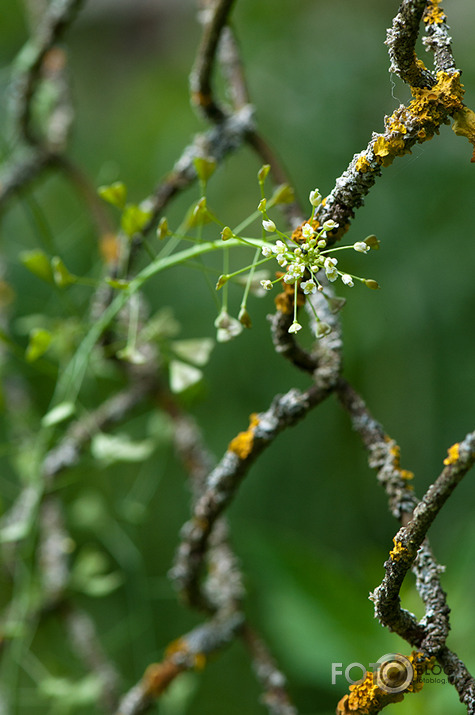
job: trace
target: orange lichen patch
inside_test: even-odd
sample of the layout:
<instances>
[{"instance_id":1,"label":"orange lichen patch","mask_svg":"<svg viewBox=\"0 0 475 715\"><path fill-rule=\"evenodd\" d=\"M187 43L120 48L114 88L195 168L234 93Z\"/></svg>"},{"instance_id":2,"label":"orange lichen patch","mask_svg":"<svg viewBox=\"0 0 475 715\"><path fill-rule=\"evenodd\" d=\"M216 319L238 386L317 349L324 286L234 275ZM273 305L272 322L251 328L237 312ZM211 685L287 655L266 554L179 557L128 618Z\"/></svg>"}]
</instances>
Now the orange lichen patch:
<instances>
[{"instance_id":1,"label":"orange lichen patch","mask_svg":"<svg viewBox=\"0 0 475 715\"><path fill-rule=\"evenodd\" d=\"M363 681L350 686L350 693L344 696L337 705L336 715L375 715L389 704L402 701L406 693L418 693L424 685L420 678L425 674L427 666L434 662L434 658L427 659L421 652L412 652L409 657L403 657L401 661L407 660L412 668L412 680L402 692L390 692L378 686L378 679L376 674L368 671ZM411 672L408 666L409 674Z\"/></svg>"},{"instance_id":2,"label":"orange lichen patch","mask_svg":"<svg viewBox=\"0 0 475 715\"><path fill-rule=\"evenodd\" d=\"M403 154L406 150L404 141L400 136L388 137L381 135L376 140L373 146L373 150L381 164L385 167L390 165L396 156Z\"/></svg>"},{"instance_id":3,"label":"orange lichen patch","mask_svg":"<svg viewBox=\"0 0 475 715\"><path fill-rule=\"evenodd\" d=\"M210 94L206 94L199 92L192 92L191 96L191 100L192 104L196 106L205 107L210 106L213 102L212 96Z\"/></svg>"},{"instance_id":4,"label":"orange lichen patch","mask_svg":"<svg viewBox=\"0 0 475 715\"><path fill-rule=\"evenodd\" d=\"M408 549L402 545L402 543L398 541L394 538L393 540L394 546L389 555L392 560L398 561L402 558L407 558L409 555Z\"/></svg>"},{"instance_id":5,"label":"orange lichen patch","mask_svg":"<svg viewBox=\"0 0 475 715\"><path fill-rule=\"evenodd\" d=\"M207 660L206 655L203 653L197 653L194 657L194 666L195 670L202 670L205 668Z\"/></svg>"},{"instance_id":6,"label":"orange lichen patch","mask_svg":"<svg viewBox=\"0 0 475 715\"><path fill-rule=\"evenodd\" d=\"M178 675L186 669L184 665L179 665L168 659L166 659L161 663L152 664L147 668L143 677L142 683L146 694L155 697L160 696L177 675Z\"/></svg>"},{"instance_id":7,"label":"orange lichen patch","mask_svg":"<svg viewBox=\"0 0 475 715\"><path fill-rule=\"evenodd\" d=\"M441 1L442 0L431 0L428 5L427 9L425 11L423 18L424 23L429 24L439 24L443 23L446 18L446 16L442 8L438 7Z\"/></svg>"},{"instance_id":8,"label":"orange lichen patch","mask_svg":"<svg viewBox=\"0 0 475 715\"><path fill-rule=\"evenodd\" d=\"M393 444L389 450L389 452L393 458L393 463L395 468L397 469L399 468L400 460L400 448L397 444ZM390 438L388 438L388 441L390 441Z\"/></svg>"},{"instance_id":9,"label":"orange lichen patch","mask_svg":"<svg viewBox=\"0 0 475 715\"><path fill-rule=\"evenodd\" d=\"M387 127L390 131L397 132L403 134L407 134L407 129L405 125L401 122L399 118L398 118L393 115L387 120Z\"/></svg>"},{"instance_id":10,"label":"orange lichen patch","mask_svg":"<svg viewBox=\"0 0 475 715\"><path fill-rule=\"evenodd\" d=\"M99 245L102 256L104 260L107 264L112 264L118 261L119 258L120 248L118 239L116 235L111 233L106 233L101 236Z\"/></svg>"},{"instance_id":11,"label":"orange lichen patch","mask_svg":"<svg viewBox=\"0 0 475 715\"><path fill-rule=\"evenodd\" d=\"M310 220L305 222L299 226L292 232L291 237L292 241L298 244L305 242L308 239L304 239L302 231L303 227L306 223L310 223L313 229L318 232L320 228L320 224L318 220Z\"/></svg>"},{"instance_id":12,"label":"orange lichen patch","mask_svg":"<svg viewBox=\"0 0 475 715\"><path fill-rule=\"evenodd\" d=\"M473 156L472 154L471 163L475 162L475 112L465 106L462 109L453 114L454 122L452 126L452 129L456 135L465 136L474 147Z\"/></svg>"},{"instance_id":13,"label":"orange lichen patch","mask_svg":"<svg viewBox=\"0 0 475 715\"><path fill-rule=\"evenodd\" d=\"M404 697L403 693L388 693L380 689L374 681L374 674L368 671L365 678L362 682L350 686L350 694L345 695L338 703L336 711L336 715L371 715L379 712L382 708L391 703L400 702Z\"/></svg>"},{"instance_id":14,"label":"orange lichen patch","mask_svg":"<svg viewBox=\"0 0 475 715\"><path fill-rule=\"evenodd\" d=\"M67 62L67 56L64 50L57 47L53 47L44 56L42 68L44 72L51 75L55 75L62 71L65 67Z\"/></svg>"},{"instance_id":15,"label":"orange lichen patch","mask_svg":"<svg viewBox=\"0 0 475 715\"><path fill-rule=\"evenodd\" d=\"M457 462L459 458L459 447L460 447L459 443L455 443L455 444L451 446L448 450L448 457L444 459L444 465L448 466Z\"/></svg>"},{"instance_id":16,"label":"orange lichen patch","mask_svg":"<svg viewBox=\"0 0 475 715\"><path fill-rule=\"evenodd\" d=\"M294 299L295 291L294 286L282 282L281 284L283 291L276 296L274 301L277 309L281 312L287 315L292 313L294 308ZM305 295L299 286L297 294L297 307L302 307L305 303ZM277 272L275 277L279 278L285 275L281 272Z\"/></svg>"},{"instance_id":17,"label":"orange lichen patch","mask_svg":"<svg viewBox=\"0 0 475 715\"><path fill-rule=\"evenodd\" d=\"M254 441L254 429L259 423L259 418L256 412L250 415L249 428L245 431L239 433L230 443L228 447L228 450L233 452L242 459L246 459L249 455L251 453Z\"/></svg>"},{"instance_id":18,"label":"orange lichen patch","mask_svg":"<svg viewBox=\"0 0 475 715\"><path fill-rule=\"evenodd\" d=\"M437 83L431 88L411 88L412 94L414 98L410 103L408 107L409 112L421 120L425 126L426 123L434 123L438 125L444 120L447 111L452 113L463 108L462 98L464 93L464 88L460 81L460 73L458 72L451 74L441 71L437 72Z\"/></svg>"},{"instance_id":19,"label":"orange lichen patch","mask_svg":"<svg viewBox=\"0 0 475 715\"><path fill-rule=\"evenodd\" d=\"M365 173L371 170L371 166L369 161L367 157L364 155L360 155L355 164L355 168L357 172Z\"/></svg>"}]
</instances>

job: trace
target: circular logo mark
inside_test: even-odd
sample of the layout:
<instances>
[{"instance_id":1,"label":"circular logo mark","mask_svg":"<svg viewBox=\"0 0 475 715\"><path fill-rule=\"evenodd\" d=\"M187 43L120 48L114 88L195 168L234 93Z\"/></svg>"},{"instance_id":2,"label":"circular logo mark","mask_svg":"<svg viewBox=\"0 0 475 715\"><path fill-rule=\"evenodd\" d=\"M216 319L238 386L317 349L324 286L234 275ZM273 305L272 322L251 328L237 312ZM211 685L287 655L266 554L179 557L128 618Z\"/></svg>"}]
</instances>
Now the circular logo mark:
<instances>
[{"instance_id":1,"label":"circular logo mark","mask_svg":"<svg viewBox=\"0 0 475 715\"><path fill-rule=\"evenodd\" d=\"M404 691L410 684L414 677L414 669L408 658L400 654L386 654L377 660L380 665L375 674L375 681L377 686L382 690L389 693L396 693Z\"/></svg>"}]
</instances>

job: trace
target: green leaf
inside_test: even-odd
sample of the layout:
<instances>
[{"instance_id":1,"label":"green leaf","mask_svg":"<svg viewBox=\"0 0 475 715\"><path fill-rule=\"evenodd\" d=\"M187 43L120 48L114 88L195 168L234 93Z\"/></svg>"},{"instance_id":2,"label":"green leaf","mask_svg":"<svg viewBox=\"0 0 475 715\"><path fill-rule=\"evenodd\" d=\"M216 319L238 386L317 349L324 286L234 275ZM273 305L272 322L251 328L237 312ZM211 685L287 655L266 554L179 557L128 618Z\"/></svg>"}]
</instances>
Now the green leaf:
<instances>
[{"instance_id":1,"label":"green leaf","mask_svg":"<svg viewBox=\"0 0 475 715\"><path fill-rule=\"evenodd\" d=\"M132 441L127 434L108 435L103 433L99 433L92 438L91 447L91 451L94 458L107 464L112 464L116 462L141 462L146 460L153 452L155 448L154 442L150 439L139 441Z\"/></svg>"},{"instance_id":2,"label":"green leaf","mask_svg":"<svg viewBox=\"0 0 475 715\"><path fill-rule=\"evenodd\" d=\"M199 339L191 339L175 341L170 345L177 356L193 364L193 365L202 366L208 362L215 343L213 339L209 338L203 338Z\"/></svg>"},{"instance_id":3,"label":"green leaf","mask_svg":"<svg viewBox=\"0 0 475 715\"><path fill-rule=\"evenodd\" d=\"M195 157L193 161L197 174L200 180L205 183L207 182L216 169L217 163L214 158L206 157Z\"/></svg>"},{"instance_id":4,"label":"green leaf","mask_svg":"<svg viewBox=\"0 0 475 715\"><path fill-rule=\"evenodd\" d=\"M49 259L43 251L39 249L21 252L19 257L22 264L32 273L43 280L51 284L55 283L53 272Z\"/></svg>"},{"instance_id":5,"label":"green leaf","mask_svg":"<svg viewBox=\"0 0 475 715\"><path fill-rule=\"evenodd\" d=\"M202 373L199 369L178 360L172 360L170 364L170 388L173 393L178 394L200 381L202 377Z\"/></svg>"},{"instance_id":6,"label":"green leaf","mask_svg":"<svg viewBox=\"0 0 475 715\"><path fill-rule=\"evenodd\" d=\"M71 402L64 402L57 405L44 415L41 421L41 425L44 427L50 427L60 423L60 422L64 421L73 415L75 411L75 404Z\"/></svg>"},{"instance_id":7,"label":"green leaf","mask_svg":"<svg viewBox=\"0 0 475 715\"><path fill-rule=\"evenodd\" d=\"M56 702L61 709L55 709L54 712L68 713L75 710L79 707L92 706L100 699L103 688L103 683L100 677L95 674L89 674L77 681L68 678L54 677L43 677L39 682L39 691L42 696ZM41 707L38 702L37 707Z\"/></svg>"},{"instance_id":8,"label":"green leaf","mask_svg":"<svg viewBox=\"0 0 475 715\"><path fill-rule=\"evenodd\" d=\"M53 272L53 277L55 282L58 287L63 288L67 287L77 281L77 277L69 272L61 258L58 256L54 256L51 260L51 265Z\"/></svg>"},{"instance_id":9,"label":"green leaf","mask_svg":"<svg viewBox=\"0 0 475 715\"><path fill-rule=\"evenodd\" d=\"M125 208L125 204L127 193L127 188L123 182L116 182L110 185L105 185L98 188L98 193L101 198L113 205L121 209Z\"/></svg>"},{"instance_id":10,"label":"green leaf","mask_svg":"<svg viewBox=\"0 0 475 715\"><path fill-rule=\"evenodd\" d=\"M35 328L30 333L29 343L25 353L25 357L28 362L34 362L44 354L48 349L51 343L52 336L50 332L41 328Z\"/></svg>"},{"instance_id":11,"label":"green leaf","mask_svg":"<svg viewBox=\"0 0 475 715\"><path fill-rule=\"evenodd\" d=\"M121 219L121 226L124 232L130 237L137 233L140 233L142 230L152 218L152 212L143 210L137 204L129 204L125 206Z\"/></svg>"}]
</instances>

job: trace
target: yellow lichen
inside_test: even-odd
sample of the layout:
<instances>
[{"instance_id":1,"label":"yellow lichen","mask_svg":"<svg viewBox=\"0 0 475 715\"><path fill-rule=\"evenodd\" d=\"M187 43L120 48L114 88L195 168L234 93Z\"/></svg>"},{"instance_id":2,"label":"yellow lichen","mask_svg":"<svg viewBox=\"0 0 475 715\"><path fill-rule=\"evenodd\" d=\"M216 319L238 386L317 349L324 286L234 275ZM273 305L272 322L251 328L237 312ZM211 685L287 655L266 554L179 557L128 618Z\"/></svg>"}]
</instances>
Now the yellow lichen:
<instances>
[{"instance_id":1,"label":"yellow lichen","mask_svg":"<svg viewBox=\"0 0 475 715\"><path fill-rule=\"evenodd\" d=\"M401 155L405 152L405 144L403 139L397 136L393 136L387 137L382 135L374 142L373 149L374 153L378 158L381 164L385 167L390 165L396 156Z\"/></svg>"},{"instance_id":2,"label":"yellow lichen","mask_svg":"<svg viewBox=\"0 0 475 715\"><path fill-rule=\"evenodd\" d=\"M424 23L428 24L439 24L443 23L446 18L444 11L440 8L438 6L442 0L431 0L424 14L423 19Z\"/></svg>"},{"instance_id":3,"label":"yellow lichen","mask_svg":"<svg viewBox=\"0 0 475 715\"><path fill-rule=\"evenodd\" d=\"M245 431L239 433L229 444L228 449L233 452L242 459L246 459L249 455L251 453L254 441L254 429L259 423L259 419L257 413L250 414L250 421L249 428Z\"/></svg>"},{"instance_id":4,"label":"yellow lichen","mask_svg":"<svg viewBox=\"0 0 475 715\"><path fill-rule=\"evenodd\" d=\"M459 458L459 447L460 447L459 443L455 443L455 444L451 446L448 450L448 457L444 459L444 465L448 466L457 462Z\"/></svg>"},{"instance_id":5,"label":"yellow lichen","mask_svg":"<svg viewBox=\"0 0 475 715\"><path fill-rule=\"evenodd\" d=\"M364 155L360 155L355 164L355 168L357 172L365 173L370 170L371 170L371 166L369 161L367 157Z\"/></svg>"},{"instance_id":6,"label":"yellow lichen","mask_svg":"<svg viewBox=\"0 0 475 715\"><path fill-rule=\"evenodd\" d=\"M407 558L409 554L408 549L402 545L402 543L398 541L394 538L393 540L394 546L389 555L392 560L398 561L402 558Z\"/></svg>"},{"instance_id":7,"label":"yellow lichen","mask_svg":"<svg viewBox=\"0 0 475 715\"><path fill-rule=\"evenodd\" d=\"M420 652L412 652L410 656L400 658L409 662L412 668L412 680L402 692L391 692L379 687L377 674L368 671L363 681L349 686L350 693L344 696L337 704L336 715L375 715L389 704L402 701L406 693L418 693L423 686L421 679L426 671L426 667L434 662L434 658L428 659Z\"/></svg>"},{"instance_id":8,"label":"yellow lichen","mask_svg":"<svg viewBox=\"0 0 475 715\"><path fill-rule=\"evenodd\" d=\"M471 163L475 162L475 112L465 106L462 109L453 114L454 122L452 128L456 135L465 136L474 147Z\"/></svg>"},{"instance_id":9,"label":"yellow lichen","mask_svg":"<svg viewBox=\"0 0 475 715\"><path fill-rule=\"evenodd\" d=\"M460 73L456 72L451 74L441 71L437 72L437 82L432 88L411 88L414 99L410 102L408 109L412 115L420 119L423 123L430 122L440 124L448 111L453 112L463 108L462 98L464 93L464 88L460 81Z\"/></svg>"}]
</instances>

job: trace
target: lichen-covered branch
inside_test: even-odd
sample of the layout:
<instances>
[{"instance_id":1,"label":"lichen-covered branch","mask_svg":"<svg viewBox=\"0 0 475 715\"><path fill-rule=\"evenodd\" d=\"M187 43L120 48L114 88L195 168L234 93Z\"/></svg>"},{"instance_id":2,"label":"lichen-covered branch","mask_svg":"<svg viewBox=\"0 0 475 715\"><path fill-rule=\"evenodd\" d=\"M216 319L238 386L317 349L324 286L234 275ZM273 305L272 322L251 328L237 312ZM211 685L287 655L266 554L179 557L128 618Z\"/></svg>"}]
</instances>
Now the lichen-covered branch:
<instances>
[{"instance_id":1,"label":"lichen-covered branch","mask_svg":"<svg viewBox=\"0 0 475 715\"><path fill-rule=\"evenodd\" d=\"M206 623L197 627L169 645L163 661L149 666L140 682L131 689L124 697L120 703L116 715L138 715L149 711L153 706L155 701L178 675L186 670L202 669L205 665L209 656L228 645L236 636L243 624L243 616L239 613L233 612L229 614L219 614L214 618Z\"/></svg>"},{"instance_id":2,"label":"lichen-covered branch","mask_svg":"<svg viewBox=\"0 0 475 715\"><path fill-rule=\"evenodd\" d=\"M53 0L49 5L35 34L29 41L20 56L20 71L15 83L16 110L17 124L23 139L28 143L33 145L43 144L43 140L32 125L32 99L40 80L41 69L47 54L60 39L74 19L84 0Z\"/></svg>"},{"instance_id":3,"label":"lichen-covered branch","mask_svg":"<svg viewBox=\"0 0 475 715\"><path fill-rule=\"evenodd\" d=\"M447 18L444 11L440 6L441 0L429 0L423 16L423 20L425 27L425 36L421 39L427 50L433 53L435 67L437 71L449 72L456 69L455 61L452 53L451 46L452 39L449 34L449 28L447 24Z\"/></svg>"},{"instance_id":4,"label":"lichen-covered branch","mask_svg":"<svg viewBox=\"0 0 475 715\"><path fill-rule=\"evenodd\" d=\"M412 87L429 88L435 83L435 77L423 65L417 58L415 51L415 45L419 34L421 20L428 0L403 0L388 32L386 41L391 62L390 71L396 73L401 79Z\"/></svg>"},{"instance_id":5,"label":"lichen-covered branch","mask_svg":"<svg viewBox=\"0 0 475 715\"><path fill-rule=\"evenodd\" d=\"M444 569L437 564L425 534L430 525L455 487L475 461L475 433L468 434L464 441L451 447L445 462L446 467L438 479L429 489L420 503L417 499L410 484L413 474L400 468L399 448L384 432L380 424L373 418L362 399L346 381L340 379L337 390L340 400L350 415L354 429L359 433L369 454L369 465L378 470L378 480L385 488L388 495L391 511L404 525L394 539L394 547L385 565L386 573L382 583L371 596L375 604L375 613L382 623L428 655L435 656L449 676L449 680L456 688L461 702L465 704L469 713L475 712L475 681L464 664L445 644L450 630L449 615L450 611L445 593L440 582L440 574ZM416 576L416 587L425 607L425 615L419 622L412 614L401 608L399 594L401 585L410 567ZM355 688L353 693L345 698L353 698L354 705L363 693ZM373 687L372 692L375 709L379 703ZM341 713L345 713L346 704L342 700ZM381 710L373 709L375 713Z\"/></svg>"},{"instance_id":6,"label":"lichen-covered branch","mask_svg":"<svg viewBox=\"0 0 475 715\"><path fill-rule=\"evenodd\" d=\"M461 443L453 446L449 451L449 455L445 462L446 466L441 474L429 488L414 510L410 521L400 529L394 538L394 547L385 566L386 573L381 584L374 592L372 597L375 604L375 613L382 623L405 638L413 645L427 647L434 641L433 637L425 642L426 633L424 627L414 628L414 617L409 618L399 607L399 594L402 583L408 571L411 567L433 521L448 498L458 484L475 462L475 433L470 433ZM437 625L432 621L431 630Z\"/></svg>"},{"instance_id":7,"label":"lichen-covered branch","mask_svg":"<svg viewBox=\"0 0 475 715\"><path fill-rule=\"evenodd\" d=\"M390 116L385 118L385 132L374 133L366 149L355 155L345 172L338 178L332 191L316 212L316 216L320 224L332 217L339 225L339 230L330 234L331 243L337 241L347 229L351 220L383 169L391 164L395 158L409 153L414 145L431 139L452 116L455 120L454 132L464 136L475 146L475 114L463 104L464 89L460 79L460 71L455 68L445 24L435 12L437 3L429 3L424 19L426 23L428 42L434 53L437 71L435 77L421 66L414 53L414 44L417 37L421 18L427 3L423 0L404 0L391 28L388 32L388 44L392 65L391 69L410 85L413 98L407 107L402 105Z\"/></svg>"},{"instance_id":8,"label":"lichen-covered branch","mask_svg":"<svg viewBox=\"0 0 475 715\"><path fill-rule=\"evenodd\" d=\"M338 375L326 370L320 380L318 373L316 383L303 393L296 389L292 389L284 395L276 397L266 412L251 415L248 429L240 433L231 441L225 454L217 466L209 475L204 492L196 502L191 520L186 523L182 530L182 538L172 575L184 598L191 604L200 604L201 600L199 579L209 537L216 521L233 499L240 484L255 460L266 448L270 446L281 431L294 425L306 415L308 411L317 405L331 393Z\"/></svg>"},{"instance_id":9,"label":"lichen-covered branch","mask_svg":"<svg viewBox=\"0 0 475 715\"><path fill-rule=\"evenodd\" d=\"M193 68L190 75L191 100L193 104L201 109L211 121L221 121L227 113L220 108L214 98L212 90L212 75L222 31L226 24L231 10L235 0L213 0L209 8L204 9L204 30Z\"/></svg>"},{"instance_id":10,"label":"lichen-covered branch","mask_svg":"<svg viewBox=\"0 0 475 715\"><path fill-rule=\"evenodd\" d=\"M241 633L242 637L250 652L253 659L253 666L257 677L262 686L263 691L262 700L263 704L268 708L270 715L297 715L297 710L290 700L286 688L286 679L284 675L277 666L265 643L259 635L245 623Z\"/></svg>"}]
</instances>

